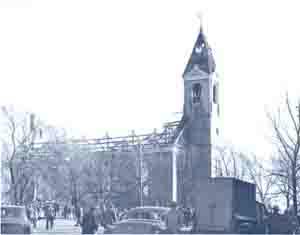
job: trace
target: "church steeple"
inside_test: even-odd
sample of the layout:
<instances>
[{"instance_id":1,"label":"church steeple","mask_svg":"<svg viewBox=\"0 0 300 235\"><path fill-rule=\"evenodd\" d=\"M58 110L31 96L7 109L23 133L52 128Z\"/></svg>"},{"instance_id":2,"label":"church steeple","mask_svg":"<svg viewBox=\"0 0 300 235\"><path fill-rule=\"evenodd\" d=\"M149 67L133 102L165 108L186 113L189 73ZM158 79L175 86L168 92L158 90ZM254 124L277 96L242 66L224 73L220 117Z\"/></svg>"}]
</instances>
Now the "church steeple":
<instances>
[{"instance_id":1,"label":"church steeple","mask_svg":"<svg viewBox=\"0 0 300 235\"><path fill-rule=\"evenodd\" d=\"M218 116L216 111L218 106L218 81L215 73L216 67L211 48L209 47L201 25L201 27L191 55L188 62L183 75L184 81L184 111L185 123L183 135L184 142L187 147L187 156L191 161L193 166L191 170L195 184L197 184L197 180L201 178L207 178L211 177L212 147L214 145L218 129L216 129Z\"/></svg>"},{"instance_id":2,"label":"church steeple","mask_svg":"<svg viewBox=\"0 0 300 235\"><path fill-rule=\"evenodd\" d=\"M196 41L192 52L189 60L184 71L183 77L194 68L200 69L201 70L206 73L210 74L214 72L215 70L215 62L212 53L211 49L208 44L206 38L204 34L202 25L201 25L199 34Z\"/></svg>"}]
</instances>

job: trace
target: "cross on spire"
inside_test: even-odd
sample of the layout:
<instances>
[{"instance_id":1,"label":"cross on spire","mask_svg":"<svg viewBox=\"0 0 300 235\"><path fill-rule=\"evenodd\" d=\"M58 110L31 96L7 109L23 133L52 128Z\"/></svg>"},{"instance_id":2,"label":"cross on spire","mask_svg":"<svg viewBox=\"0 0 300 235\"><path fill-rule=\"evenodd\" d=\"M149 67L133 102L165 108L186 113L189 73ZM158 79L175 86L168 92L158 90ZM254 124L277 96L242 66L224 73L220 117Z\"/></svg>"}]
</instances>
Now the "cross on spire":
<instances>
[{"instance_id":1,"label":"cross on spire","mask_svg":"<svg viewBox=\"0 0 300 235\"><path fill-rule=\"evenodd\" d=\"M198 12L197 15L197 16L200 22L200 32L204 31L203 30L203 16L202 12Z\"/></svg>"},{"instance_id":2,"label":"cross on spire","mask_svg":"<svg viewBox=\"0 0 300 235\"><path fill-rule=\"evenodd\" d=\"M183 76L184 76L194 68L198 68L197 67L204 72L208 73L209 74L213 72L215 72L215 65L213 56L211 52L211 50L208 44L205 36L203 32L203 26L202 13L198 12L200 13L197 13L197 16L200 20L200 30L191 55L187 65L184 71Z\"/></svg>"}]
</instances>

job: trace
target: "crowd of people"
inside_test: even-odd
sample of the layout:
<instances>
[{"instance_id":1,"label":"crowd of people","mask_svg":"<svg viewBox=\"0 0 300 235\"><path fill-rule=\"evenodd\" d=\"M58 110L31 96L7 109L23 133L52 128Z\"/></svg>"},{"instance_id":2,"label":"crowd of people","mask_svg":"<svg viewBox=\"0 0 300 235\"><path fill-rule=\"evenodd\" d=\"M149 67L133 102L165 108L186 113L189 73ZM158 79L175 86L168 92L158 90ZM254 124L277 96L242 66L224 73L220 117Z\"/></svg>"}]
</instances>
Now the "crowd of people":
<instances>
[{"instance_id":1,"label":"crowd of people","mask_svg":"<svg viewBox=\"0 0 300 235\"><path fill-rule=\"evenodd\" d=\"M121 210L115 207L111 204L103 204L97 207L92 207L85 209L77 207L75 209L76 222L75 226L81 226L82 234L93 234L97 231L99 226L106 228L116 222L116 221L120 220L122 215L127 210Z\"/></svg>"},{"instance_id":2,"label":"crowd of people","mask_svg":"<svg viewBox=\"0 0 300 235\"><path fill-rule=\"evenodd\" d=\"M79 218L76 218L76 221L81 221L82 234L93 234L97 231L99 226L106 228L113 224L115 222L122 219L123 214L127 213L127 209L123 209L123 210L116 208L111 205L105 205L98 207L90 207L88 211L84 214L80 213L76 214ZM195 213L193 209L185 207L178 207L175 202L170 204L171 209L166 216L166 223L169 233L178 233L180 228L183 226L193 226L195 221Z\"/></svg>"},{"instance_id":3,"label":"crowd of people","mask_svg":"<svg viewBox=\"0 0 300 235\"><path fill-rule=\"evenodd\" d=\"M96 232L99 226L101 226L106 229L111 225L117 221L121 220L123 215L129 210L127 209L121 209L114 206L110 203L102 204L98 206L94 207L82 207L79 205L72 206L68 205L61 205L55 202L43 202L45 203L37 202L31 204L26 206L26 210L27 216L33 225L35 229L38 221L42 219L46 219L46 230L52 230L55 225L55 219L60 218L74 220L74 226L81 226L82 234L92 234ZM193 222L195 218L195 213L193 209L185 207L179 207L176 205L170 204L171 208L170 212L167 216L166 221L168 227L170 231L175 232L179 226L193 226Z\"/></svg>"},{"instance_id":4,"label":"crowd of people","mask_svg":"<svg viewBox=\"0 0 300 235\"><path fill-rule=\"evenodd\" d=\"M60 207L58 203L52 202L34 202L30 204L26 206L26 211L27 217L31 222L34 228L36 228L37 224L38 221L42 219L46 219L46 230L53 229L55 217L59 215L60 209Z\"/></svg>"},{"instance_id":5,"label":"crowd of people","mask_svg":"<svg viewBox=\"0 0 300 235\"><path fill-rule=\"evenodd\" d=\"M121 216L127 209L121 210L110 204L104 204L100 206L94 207L92 211L87 208L80 207L79 205L74 206L66 205L61 205L57 203L52 201L53 202L36 202L26 205L26 213L28 218L32 224L35 229L39 220L44 219L46 220L46 230L52 230L54 226L55 218L61 218L75 220L74 226L81 226L83 231L90 230L91 226L94 229L100 225L105 228L120 219ZM92 218L90 214L94 214ZM93 225L89 225L92 223Z\"/></svg>"}]
</instances>

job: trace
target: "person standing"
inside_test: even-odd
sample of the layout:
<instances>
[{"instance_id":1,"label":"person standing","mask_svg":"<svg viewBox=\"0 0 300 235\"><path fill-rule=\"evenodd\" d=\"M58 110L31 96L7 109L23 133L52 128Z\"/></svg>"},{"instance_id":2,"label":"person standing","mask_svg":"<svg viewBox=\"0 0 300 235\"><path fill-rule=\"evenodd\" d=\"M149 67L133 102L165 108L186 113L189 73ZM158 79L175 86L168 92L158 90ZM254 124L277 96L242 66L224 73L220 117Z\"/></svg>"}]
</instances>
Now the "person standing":
<instances>
[{"instance_id":1,"label":"person standing","mask_svg":"<svg viewBox=\"0 0 300 235\"><path fill-rule=\"evenodd\" d=\"M30 214L33 216L31 216L33 227L36 228L37 227L38 213L37 208L35 205L32 209L32 213Z\"/></svg>"},{"instance_id":2,"label":"person standing","mask_svg":"<svg viewBox=\"0 0 300 235\"><path fill-rule=\"evenodd\" d=\"M37 220L39 220L41 216L41 210L40 205L37 205L36 209L37 211Z\"/></svg>"},{"instance_id":3,"label":"person standing","mask_svg":"<svg viewBox=\"0 0 300 235\"><path fill-rule=\"evenodd\" d=\"M67 206L67 219L68 219L72 218L71 211L71 207L69 206Z\"/></svg>"},{"instance_id":4,"label":"person standing","mask_svg":"<svg viewBox=\"0 0 300 235\"><path fill-rule=\"evenodd\" d=\"M68 211L67 205L65 205L63 209L63 215L64 219L67 219L67 215Z\"/></svg>"},{"instance_id":5,"label":"person standing","mask_svg":"<svg viewBox=\"0 0 300 235\"><path fill-rule=\"evenodd\" d=\"M170 206L171 206L171 208L166 217L166 225L169 233L174 234L179 233L179 230L181 221L181 217L176 207L177 207L176 202L172 202Z\"/></svg>"},{"instance_id":6,"label":"person standing","mask_svg":"<svg viewBox=\"0 0 300 235\"><path fill-rule=\"evenodd\" d=\"M32 206L28 205L26 207L26 215L29 221L31 221L31 207Z\"/></svg>"},{"instance_id":7,"label":"person standing","mask_svg":"<svg viewBox=\"0 0 300 235\"><path fill-rule=\"evenodd\" d=\"M84 234L95 234L98 228L98 225L96 220L95 209L94 207L91 207L89 211L85 214L84 214L81 225L81 233Z\"/></svg>"},{"instance_id":8,"label":"person standing","mask_svg":"<svg viewBox=\"0 0 300 235\"><path fill-rule=\"evenodd\" d=\"M104 227L107 228L107 225L112 225L115 221L116 223L116 217L114 212L111 206L109 205L108 205L104 212L103 219Z\"/></svg>"},{"instance_id":9,"label":"person standing","mask_svg":"<svg viewBox=\"0 0 300 235\"><path fill-rule=\"evenodd\" d=\"M54 209L53 207L49 205L50 206L46 207L46 230L50 229L49 228L49 226L52 231L54 224L54 217L55 219L54 213Z\"/></svg>"},{"instance_id":10,"label":"person standing","mask_svg":"<svg viewBox=\"0 0 300 235\"><path fill-rule=\"evenodd\" d=\"M58 216L59 211L60 207L58 203L56 201L54 204L55 217Z\"/></svg>"},{"instance_id":11,"label":"person standing","mask_svg":"<svg viewBox=\"0 0 300 235\"><path fill-rule=\"evenodd\" d=\"M75 226L79 226L80 224L82 213L81 208L80 207L76 205L75 210L76 223Z\"/></svg>"}]
</instances>

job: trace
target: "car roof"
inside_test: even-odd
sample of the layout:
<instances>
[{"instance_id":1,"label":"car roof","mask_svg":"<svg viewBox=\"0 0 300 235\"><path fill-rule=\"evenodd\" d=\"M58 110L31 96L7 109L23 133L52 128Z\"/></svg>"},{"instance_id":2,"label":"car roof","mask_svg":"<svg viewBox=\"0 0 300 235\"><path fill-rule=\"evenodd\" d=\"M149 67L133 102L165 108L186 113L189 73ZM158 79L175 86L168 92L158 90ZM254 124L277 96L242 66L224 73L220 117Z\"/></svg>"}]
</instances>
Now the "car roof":
<instances>
[{"instance_id":1,"label":"car roof","mask_svg":"<svg viewBox=\"0 0 300 235\"><path fill-rule=\"evenodd\" d=\"M129 210L129 211L136 210L163 210L167 211L171 209L168 207L164 207L148 206L144 206L142 207L136 207Z\"/></svg>"},{"instance_id":2,"label":"car roof","mask_svg":"<svg viewBox=\"0 0 300 235\"><path fill-rule=\"evenodd\" d=\"M11 205L1 205L1 208L16 208L25 209L25 206Z\"/></svg>"},{"instance_id":3,"label":"car roof","mask_svg":"<svg viewBox=\"0 0 300 235\"><path fill-rule=\"evenodd\" d=\"M157 224L158 222L158 220L144 219L125 219L127 220L122 220L117 223L118 224L134 223L138 223L153 224Z\"/></svg>"}]
</instances>

